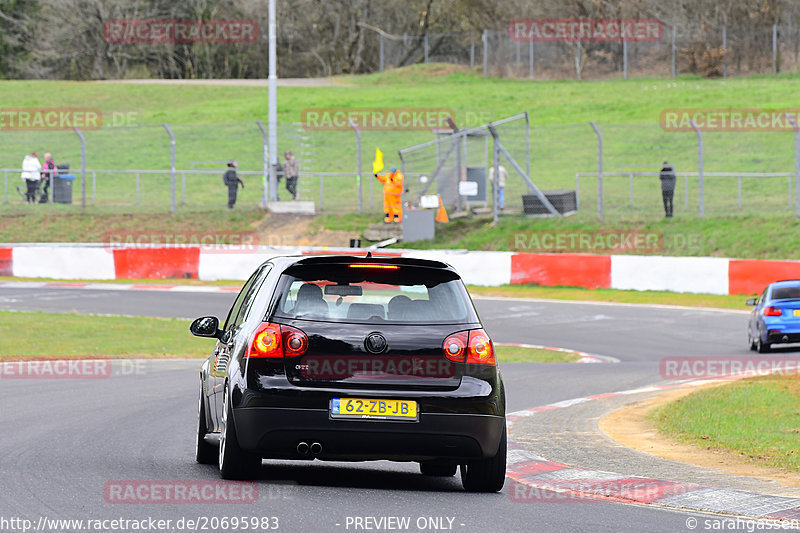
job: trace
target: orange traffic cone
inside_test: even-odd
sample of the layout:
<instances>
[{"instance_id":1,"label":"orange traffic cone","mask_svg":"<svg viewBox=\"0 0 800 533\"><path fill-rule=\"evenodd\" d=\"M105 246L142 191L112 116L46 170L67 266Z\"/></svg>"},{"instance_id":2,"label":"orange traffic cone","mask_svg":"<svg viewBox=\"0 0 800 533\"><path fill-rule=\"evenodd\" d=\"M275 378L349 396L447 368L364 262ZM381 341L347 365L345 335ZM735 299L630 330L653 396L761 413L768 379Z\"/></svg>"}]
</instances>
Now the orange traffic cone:
<instances>
[{"instance_id":1,"label":"orange traffic cone","mask_svg":"<svg viewBox=\"0 0 800 533\"><path fill-rule=\"evenodd\" d=\"M440 196L439 199L439 207L436 214L435 219L438 222L445 223L449 222L449 218L445 209L442 201Z\"/></svg>"}]
</instances>

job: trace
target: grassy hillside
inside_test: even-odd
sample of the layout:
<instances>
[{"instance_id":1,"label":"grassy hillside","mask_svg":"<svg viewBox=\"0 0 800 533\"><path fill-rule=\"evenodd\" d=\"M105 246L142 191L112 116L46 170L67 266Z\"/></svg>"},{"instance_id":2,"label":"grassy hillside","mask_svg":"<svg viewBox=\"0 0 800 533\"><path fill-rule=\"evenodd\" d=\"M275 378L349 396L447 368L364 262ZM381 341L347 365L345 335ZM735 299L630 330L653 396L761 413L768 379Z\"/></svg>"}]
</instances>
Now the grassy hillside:
<instances>
[{"instance_id":1,"label":"grassy hillside","mask_svg":"<svg viewBox=\"0 0 800 533\"><path fill-rule=\"evenodd\" d=\"M695 134L665 132L657 125L661 111L668 108L793 107L800 79L791 75L713 80L696 78L615 80L590 82L517 80L481 77L477 71L446 65L424 65L364 76L343 77L332 80L332 86L278 88L280 151L292 149L301 155L303 171L354 171L356 154L352 132L300 132L295 124L309 107L432 107L453 109L459 127L470 126L529 110L531 118L531 166L534 179L543 188L574 187L576 172L596 169L596 138L587 121L596 121L604 131L606 171L629 167L653 169L666 157L680 170L696 169ZM175 132L178 169L237 157L244 171L261 172L262 139L255 120L267 121L267 91L265 87L125 84L101 82L0 81L0 99L6 107L91 107L100 109L112 127L86 132L88 167L95 169L164 169L169 167L169 138L160 124L167 121ZM791 133L709 133L706 137L706 171L793 171ZM168 204L168 175L140 175L139 207L136 203L135 176L98 173L95 193L98 205L135 209L147 206L163 210ZM73 131L39 132L3 131L0 168L18 168L24 153L52 151L60 162L79 163L79 142ZM432 139L428 131L364 131L364 168L367 172L375 146L387 153L387 162L396 161L396 149ZM188 207L214 207L223 193L217 165L212 164L213 175L187 174L186 199ZM355 178L328 178L324 184L326 209L345 210L354 206ZM745 205L749 199L774 196L768 207L784 208L784 181L744 181ZM608 178L608 199L621 211L627 208L628 180ZM717 209L726 212L735 182L718 180L707 184L709 198L727 196ZM520 126L500 131L516 158L523 159L525 141ZM242 200L253 205L260 197L261 176L246 177ZM319 201L319 178L307 178L300 184L304 198ZM412 172L431 172L432 152L410 164ZM507 192L513 200L524 188L520 180L511 179ZM13 190L19 177L10 174L10 204L20 203ZM594 185L591 178L581 185L587 195ZM178 176L178 200L182 201L182 176ZM93 198L91 176L87 196ZM376 194L372 205L379 208Z\"/></svg>"}]
</instances>

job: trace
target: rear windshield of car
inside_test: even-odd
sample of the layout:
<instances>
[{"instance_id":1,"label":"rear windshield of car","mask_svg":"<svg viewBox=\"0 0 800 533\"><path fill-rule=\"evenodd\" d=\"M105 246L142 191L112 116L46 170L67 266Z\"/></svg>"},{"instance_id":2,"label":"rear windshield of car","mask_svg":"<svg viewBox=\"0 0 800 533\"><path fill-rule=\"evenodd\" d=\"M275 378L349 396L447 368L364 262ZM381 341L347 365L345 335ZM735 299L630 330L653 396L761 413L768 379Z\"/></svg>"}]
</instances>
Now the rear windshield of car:
<instances>
[{"instance_id":1,"label":"rear windshield of car","mask_svg":"<svg viewBox=\"0 0 800 533\"><path fill-rule=\"evenodd\" d=\"M781 299L800 299L800 286L790 286L788 287L777 287L773 288L772 295L772 299L776 300Z\"/></svg>"},{"instance_id":2,"label":"rear windshield of car","mask_svg":"<svg viewBox=\"0 0 800 533\"><path fill-rule=\"evenodd\" d=\"M279 295L275 315L282 318L365 323L469 323L479 321L461 280L451 271L419 267L406 267L393 265L389 268L363 266L353 267L346 265L319 265L289 268L279 284Z\"/></svg>"}]
</instances>

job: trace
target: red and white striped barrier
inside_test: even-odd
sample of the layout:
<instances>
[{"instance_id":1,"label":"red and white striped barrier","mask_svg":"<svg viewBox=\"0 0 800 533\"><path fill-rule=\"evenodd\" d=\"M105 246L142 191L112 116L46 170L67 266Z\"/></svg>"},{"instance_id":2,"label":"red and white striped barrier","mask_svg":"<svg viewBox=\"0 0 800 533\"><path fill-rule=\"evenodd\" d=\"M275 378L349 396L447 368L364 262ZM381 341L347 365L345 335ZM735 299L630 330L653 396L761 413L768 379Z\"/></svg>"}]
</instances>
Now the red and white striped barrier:
<instances>
[{"instance_id":1,"label":"red and white striped barrier","mask_svg":"<svg viewBox=\"0 0 800 533\"><path fill-rule=\"evenodd\" d=\"M400 256L440 260L454 266L468 284L487 286L513 284L685 292L715 294L756 294L770 282L781 279L800 278L800 261L750 260L703 257L676 257L629 255L551 254L449 250L391 250L372 251L374 255ZM300 247L257 247L244 250L236 246L207 248L194 246L110 248L101 244L24 244L0 247L0 276L64 279L153 279L190 278L204 280L243 280L262 262L274 256L312 254L363 254L367 251L346 248Z\"/></svg>"}]
</instances>

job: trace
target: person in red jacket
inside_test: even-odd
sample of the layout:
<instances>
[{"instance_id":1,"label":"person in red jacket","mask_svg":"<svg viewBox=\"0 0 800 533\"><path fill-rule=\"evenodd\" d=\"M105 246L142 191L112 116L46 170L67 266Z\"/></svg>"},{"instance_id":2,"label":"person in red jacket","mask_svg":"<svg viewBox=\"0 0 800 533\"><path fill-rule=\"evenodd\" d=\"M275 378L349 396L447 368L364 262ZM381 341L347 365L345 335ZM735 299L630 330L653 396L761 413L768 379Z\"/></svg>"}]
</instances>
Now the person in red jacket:
<instances>
[{"instance_id":1,"label":"person in red jacket","mask_svg":"<svg viewBox=\"0 0 800 533\"><path fill-rule=\"evenodd\" d=\"M383 183L384 191L384 209L385 215L384 222L389 223L394 222L399 224L402 220L402 197L404 176L396 167L392 166L389 173L383 174L374 174L379 182Z\"/></svg>"}]
</instances>

